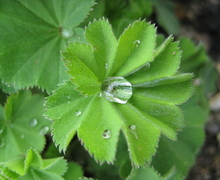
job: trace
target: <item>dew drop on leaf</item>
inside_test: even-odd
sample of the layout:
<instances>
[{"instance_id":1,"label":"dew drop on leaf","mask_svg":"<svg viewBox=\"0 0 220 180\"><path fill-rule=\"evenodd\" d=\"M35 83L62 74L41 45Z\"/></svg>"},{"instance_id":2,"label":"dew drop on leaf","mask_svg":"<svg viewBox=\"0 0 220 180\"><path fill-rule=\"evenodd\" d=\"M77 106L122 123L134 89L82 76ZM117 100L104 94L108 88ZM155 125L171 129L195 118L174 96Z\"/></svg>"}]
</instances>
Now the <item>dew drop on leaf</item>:
<instances>
[{"instance_id":1,"label":"dew drop on leaf","mask_svg":"<svg viewBox=\"0 0 220 180\"><path fill-rule=\"evenodd\" d=\"M140 40L135 40L134 43L136 46L137 48L140 44Z\"/></svg>"},{"instance_id":2,"label":"dew drop on leaf","mask_svg":"<svg viewBox=\"0 0 220 180\"><path fill-rule=\"evenodd\" d=\"M105 69L108 69L109 68L108 63L105 63Z\"/></svg>"},{"instance_id":3,"label":"dew drop on leaf","mask_svg":"<svg viewBox=\"0 0 220 180\"><path fill-rule=\"evenodd\" d=\"M80 116L82 112L78 110L75 112L76 117L77 116Z\"/></svg>"},{"instance_id":4,"label":"dew drop on leaf","mask_svg":"<svg viewBox=\"0 0 220 180\"><path fill-rule=\"evenodd\" d=\"M103 138L108 139L111 137L111 131L109 130L105 130L103 134L102 133Z\"/></svg>"},{"instance_id":5,"label":"dew drop on leaf","mask_svg":"<svg viewBox=\"0 0 220 180\"><path fill-rule=\"evenodd\" d=\"M30 125L31 127L35 127L36 126L38 122L37 119L33 119L30 121Z\"/></svg>"},{"instance_id":6,"label":"dew drop on leaf","mask_svg":"<svg viewBox=\"0 0 220 180\"><path fill-rule=\"evenodd\" d=\"M102 93L100 91L98 94L98 97L102 97Z\"/></svg>"},{"instance_id":7,"label":"dew drop on leaf","mask_svg":"<svg viewBox=\"0 0 220 180\"><path fill-rule=\"evenodd\" d=\"M4 133L3 132L3 129L0 129L0 134Z\"/></svg>"},{"instance_id":8,"label":"dew drop on leaf","mask_svg":"<svg viewBox=\"0 0 220 180\"><path fill-rule=\"evenodd\" d=\"M129 100L132 95L132 87L131 83L126 80L122 77L110 77L105 80L104 80L102 85L103 97L109 101L112 102L121 103L119 104L124 104Z\"/></svg>"},{"instance_id":9,"label":"dew drop on leaf","mask_svg":"<svg viewBox=\"0 0 220 180\"><path fill-rule=\"evenodd\" d=\"M0 140L0 148L2 148L5 144L3 140L1 138Z\"/></svg>"},{"instance_id":10,"label":"dew drop on leaf","mask_svg":"<svg viewBox=\"0 0 220 180\"><path fill-rule=\"evenodd\" d=\"M70 103L70 101L67 102Z\"/></svg>"},{"instance_id":11,"label":"dew drop on leaf","mask_svg":"<svg viewBox=\"0 0 220 180\"><path fill-rule=\"evenodd\" d=\"M26 136L23 134L19 137L22 139Z\"/></svg>"},{"instance_id":12,"label":"dew drop on leaf","mask_svg":"<svg viewBox=\"0 0 220 180\"><path fill-rule=\"evenodd\" d=\"M135 125L130 125L129 128L131 134L135 136L136 139L138 139L137 133L136 130L137 126Z\"/></svg>"},{"instance_id":13,"label":"dew drop on leaf","mask_svg":"<svg viewBox=\"0 0 220 180\"><path fill-rule=\"evenodd\" d=\"M40 131L39 133L42 135L44 135L49 131L49 127L45 126L43 126Z\"/></svg>"},{"instance_id":14,"label":"dew drop on leaf","mask_svg":"<svg viewBox=\"0 0 220 180\"><path fill-rule=\"evenodd\" d=\"M74 34L73 30L71 28L70 30L66 29L62 29L61 31L63 31L61 33L63 38L67 39L73 36Z\"/></svg>"}]
</instances>

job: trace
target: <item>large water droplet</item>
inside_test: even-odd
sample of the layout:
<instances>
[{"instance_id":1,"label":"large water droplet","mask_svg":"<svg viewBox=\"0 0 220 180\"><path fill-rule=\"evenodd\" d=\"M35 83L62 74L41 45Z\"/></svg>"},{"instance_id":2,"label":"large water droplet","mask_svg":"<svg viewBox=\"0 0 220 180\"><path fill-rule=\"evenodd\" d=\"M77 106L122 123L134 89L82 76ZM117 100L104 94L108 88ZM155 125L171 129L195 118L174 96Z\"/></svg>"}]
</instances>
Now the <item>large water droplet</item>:
<instances>
[{"instance_id":1,"label":"large water droplet","mask_svg":"<svg viewBox=\"0 0 220 180\"><path fill-rule=\"evenodd\" d=\"M130 125L129 127L130 133L134 135L137 140L138 138L136 130L137 126L137 125Z\"/></svg>"},{"instance_id":2,"label":"large water droplet","mask_svg":"<svg viewBox=\"0 0 220 180\"><path fill-rule=\"evenodd\" d=\"M129 100L132 95L132 87L131 83L126 80L122 77L110 77L105 80L104 80L102 85L103 97L109 101L112 102L121 103L119 104L124 104Z\"/></svg>"},{"instance_id":3,"label":"large water droplet","mask_svg":"<svg viewBox=\"0 0 220 180\"><path fill-rule=\"evenodd\" d=\"M73 30L71 29L62 29L62 37L66 39L67 39L73 36L74 34Z\"/></svg>"},{"instance_id":4,"label":"large water droplet","mask_svg":"<svg viewBox=\"0 0 220 180\"><path fill-rule=\"evenodd\" d=\"M30 121L30 125L31 127L35 127L36 126L38 122L37 119L33 119Z\"/></svg>"},{"instance_id":5,"label":"large water droplet","mask_svg":"<svg viewBox=\"0 0 220 180\"><path fill-rule=\"evenodd\" d=\"M82 112L78 110L75 112L76 117L77 116L80 116Z\"/></svg>"},{"instance_id":6,"label":"large water droplet","mask_svg":"<svg viewBox=\"0 0 220 180\"><path fill-rule=\"evenodd\" d=\"M5 145L4 140L0 139L0 148L1 148Z\"/></svg>"},{"instance_id":7,"label":"large water droplet","mask_svg":"<svg viewBox=\"0 0 220 180\"><path fill-rule=\"evenodd\" d=\"M140 40L135 40L134 43L136 46L137 48L140 44Z\"/></svg>"},{"instance_id":8,"label":"large water droplet","mask_svg":"<svg viewBox=\"0 0 220 180\"><path fill-rule=\"evenodd\" d=\"M109 130L105 130L103 134L102 133L103 138L108 139L111 137L111 131Z\"/></svg>"},{"instance_id":9,"label":"large water droplet","mask_svg":"<svg viewBox=\"0 0 220 180\"><path fill-rule=\"evenodd\" d=\"M43 126L40 131L39 133L42 135L44 135L49 131L49 127L45 126Z\"/></svg>"}]
</instances>

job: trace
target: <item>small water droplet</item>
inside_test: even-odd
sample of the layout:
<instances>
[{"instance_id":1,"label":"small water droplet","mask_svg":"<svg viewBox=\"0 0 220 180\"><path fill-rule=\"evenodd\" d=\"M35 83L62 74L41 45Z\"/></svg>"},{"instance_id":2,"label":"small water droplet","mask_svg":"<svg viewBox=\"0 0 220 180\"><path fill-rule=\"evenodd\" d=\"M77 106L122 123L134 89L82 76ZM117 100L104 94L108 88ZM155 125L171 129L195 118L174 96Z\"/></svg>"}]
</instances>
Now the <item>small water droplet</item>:
<instances>
[{"instance_id":1,"label":"small water droplet","mask_svg":"<svg viewBox=\"0 0 220 180\"><path fill-rule=\"evenodd\" d=\"M68 99L72 97L70 96L69 94L67 97Z\"/></svg>"},{"instance_id":2,"label":"small water droplet","mask_svg":"<svg viewBox=\"0 0 220 180\"><path fill-rule=\"evenodd\" d=\"M129 100L132 95L132 87L131 83L126 80L122 77L110 77L103 81L102 88L104 98L111 102L115 102L117 103L124 104Z\"/></svg>"},{"instance_id":3,"label":"small water droplet","mask_svg":"<svg viewBox=\"0 0 220 180\"><path fill-rule=\"evenodd\" d=\"M3 129L0 129L0 134L4 133L3 132Z\"/></svg>"},{"instance_id":4,"label":"small water droplet","mask_svg":"<svg viewBox=\"0 0 220 180\"><path fill-rule=\"evenodd\" d=\"M13 130L14 126L13 123L12 125L11 123L10 126Z\"/></svg>"},{"instance_id":5,"label":"small water droplet","mask_svg":"<svg viewBox=\"0 0 220 180\"><path fill-rule=\"evenodd\" d=\"M175 53L177 52L173 52L173 55L177 54Z\"/></svg>"},{"instance_id":6,"label":"small water droplet","mask_svg":"<svg viewBox=\"0 0 220 180\"><path fill-rule=\"evenodd\" d=\"M49 127L45 126L43 126L40 131L39 133L42 135L44 135L49 131Z\"/></svg>"},{"instance_id":7,"label":"small water droplet","mask_svg":"<svg viewBox=\"0 0 220 180\"><path fill-rule=\"evenodd\" d=\"M80 116L82 112L78 110L75 112L76 117L77 116Z\"/></svg>"},{"instance_id":8,"label":"small water droplet","mask_svg":"<svg viewBox=\"0 0 220 180\"><path fill-rule=\"evenodd\" d=\"M137 140L138 138L136 130L137 126L137 125L130 125L129 127L130 133L134 135Z\"/></svg>"},{"instance_id":9,"label":"small water droplet","mask_svg":"<svg viewBox=\"0 0 220 180\"><path fill-rule=\"evenodd\" d=\"M108 63L105 63L105 69L108 69L109 68Z\"/></svg>"},{"instance_id":10,"label":"small water droplet","mask_svg":"<svg viewBox=\"0 0 220 180\"><path fill-rule=\"evenodd\" d=\"M62 37L66 39L67 39L73 36L74 34L73 30L71 29L64 29L66 28L62 29Z\"/></svg>"},{"instance_id":11,"label":"small water droplet","mask_svg":"<svg viewBox=\"0 0 220 180\"><path fill-rule=\"evenodd\" d=\"M0 139L0 148L1 148L5 145L4 140Z\"/></svg>"},{"instance_id":12,"label":"small water droplet","mask_svg":"<svg viewBox=\"0 0 220 180\"><path fill-rule=\"evenodd\" d=\"M140 44L140 40L135 40L134 43L136 46L137 48Z\"/></svg>"},{"instance_id":13,"label":"small water droplet","mask_svg":"<svg viewBox=\"0 0 220 180\"><path fill-rule=\"evenodd\" d=\"M102 135L103 138L108 139L111 137L111 131L107 129L107 131L106 129Z\"/></svg>"},{"instance_id":14,"label":"small water droplet","mask_svg":"<svg viewBox=\"0 0 220 180\"><path fill-rule=\"evenodd\" d=\"M67 102L70 103L70 101Z\"/></svg>"},{"instance_id":15,"label":"small water droplet","mask_svg":"<svg viewBox=\"0 0 220 180\"><path fill-rule=\"evenodd\" d=\"M23 134L19 137L22 139L26 136Z\"/></svg>"},{"instance_id":16,"label":"small water droplet","mask_svg":"<svg viewBox=\"0 0 220 180\"><path fill-rule=\"evenodd\" d=\"M98 94L98 97L102 97L102 93L100 91Z\"/></svg>"},{"instance_id":17,"label":"small water droplet","mask_svg":"<svg viewBox=\"0 0 220 180\"><path fill-rule=\"evenodd\" d=\"M38 122L37 119L33 119L30 121L30 125L31 127L35 127L36 126Z\"/></svg>"}]
</instances>

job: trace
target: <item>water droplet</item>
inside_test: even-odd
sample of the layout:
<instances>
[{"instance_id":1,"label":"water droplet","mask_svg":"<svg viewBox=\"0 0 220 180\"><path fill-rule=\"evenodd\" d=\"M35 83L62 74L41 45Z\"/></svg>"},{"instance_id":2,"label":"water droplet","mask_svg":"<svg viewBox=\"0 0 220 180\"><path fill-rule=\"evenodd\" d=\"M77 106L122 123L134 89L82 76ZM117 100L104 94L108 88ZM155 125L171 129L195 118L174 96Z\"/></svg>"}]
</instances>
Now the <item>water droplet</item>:
<instances>
[{"instance_id":1,"label":"water droplet","mask_svg":"<svg viewBox=\"0 0 220 180\"><path fill-rule=\"evenodd\" d=\"M132 95L132 87L131 83L126 80L122 77L110 77L105 80L104 80L102 85L103 97L109 101L112 102L121 103L119 104L124 104L129 100Z\"/></svg>"},{"instance_id":2,"label":"water droplet","mask_svg":"<svg viewBox=\"0 0 220 180\"><path fill-rule=\"evenodd\" d=\"M75 112L76 117L77 116L80 116L82 112L78 110Z\"/></svg>"},{"instance_id":3,"label":"water droplet","mask_svg":"<svg viewBox=\"0 0 220 180\"><path fill-rule=\"evenodd\" d=\"M23 134L19 137L22 139L26 136Z\"/></svg>"},{"instance_id":4,"label":"water droplet","mask_svg":"<svg viewBox=\"0 0 220 180\"><path fill-rule=\"evenodd\" d=\"M67 39L73 36L74 34L73 30L71 29L62 29L62 37L66 39Z\"/></svg>"},{"instance_id":5,"label":"water droplet","mask_svg":"<svg viewBox=\"0 0 220 180\"><path fill-rule=\"evenodd\" d=\"M1 148L5 145L4 140L0 139L0 148Z\"/></svg>"},{"instance_id":6,"label":"water droplet","mask_svg":"<svg viewBox=\"0 0 220 180\"><path fill-rule=\"evenodd\" d=\"M109 68L108 63L105 63L105 69L108 69Z\"/></svg>"},{"instance_id":7,"label":"water droplet","mask_svg":"<svg viewBox=\"0 0 220 180\"><path fill-rule=\"evenodd\" d=\"M136 130L137 126L137 125L130 125L129 127L130 133L134 135L137 140L138 138Z\"/></svg>"},{"instance_id":8,"label":"water droplet","mask_svg":"<svg viewBox=\"0 0 220 180\"><path fill-rule=\"evenodd\" d=\"M69 94L67 97L68 99L72 97L70 96Z\"/></svg>"},{"instance_id":9,"label":"water droplet","mask_svg":"<svg viewBox=\"0 0 220 180\"><path fill-rule=\"evenodd\" d=\"M30 122L30 126L33 127L35 127L36 126L38 122L37 123L37 119L32 119Z\"/></svg>"},{"instance_id":10,"label":"water droplet","mask_svg":"<svg viewBox=\"0 0 220 180\"><path fill-rule=\"evenodd\" d=\"M3 129L0 129L0 134L4 133L3 132Z\"/></svg>"},{"instance_id":11,"label":"water droplet","mask_svg":"<svg viewBox=\"0 0 220 180\"><path fill-rule=\"evenodd\" d=\"M102 133L103 138L108 139L111 137L111 131L109 130L105 130L103 134Z\"/></svg>"},{"instance_id":12,"label":"water droplet","mask_svg":"<svg viewBox=\"0 0 220 180\"><path fill-rule=\"evenodd\" d=\"M70 101L67 102L70 103Z\"/></svg>"},{"instance_id":13,"label":"water droplet","mask_svg":"<svg viewBox=\"0 0 220 180\"><path fill-rule=\"evenodd\" d=\"M102 97L102 93L100 91L98 94L98 97Z\"/></svg>"},{"instance_id":14,"label":"water droplet","mask_svg":"<svg viewBox=\"0 0 220 180\"><path fill-rule=\"evenodd\" d=\"M44 135L49 131L49 127L45 126L43 126L40 131L39 133L42 135Z\"/></svg>"},{"instance_id":15,"label":"water droplet","mask_svg":"<svg viewBox=\"0 0 220 180\"><path fill-rule=\"evenodd\" d=\"M137 48L140 44L140 40L135 40L134 43L136 46Z\"/></svg>"}]
</instances>

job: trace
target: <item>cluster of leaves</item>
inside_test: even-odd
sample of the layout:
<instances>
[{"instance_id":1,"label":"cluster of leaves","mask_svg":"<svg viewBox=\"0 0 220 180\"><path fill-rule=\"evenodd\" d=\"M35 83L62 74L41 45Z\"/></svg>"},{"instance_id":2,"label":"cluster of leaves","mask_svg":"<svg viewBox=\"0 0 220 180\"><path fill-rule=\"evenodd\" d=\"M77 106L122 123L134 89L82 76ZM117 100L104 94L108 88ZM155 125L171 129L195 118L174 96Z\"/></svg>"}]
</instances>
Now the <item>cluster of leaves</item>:
<instances>
[{"instance_id":1,"label":"cluster of leaves","mask_svg":"<svg viewBox=\"0 0 220 180\"><path fill-rule=\"evenodd\" d=\"M93 158L86 156L87 165L84 172L97 172L92 176L99 179L126 179L130 180L141 179L182 179L187 173L189 167L193 164L195 155L202 142L204 134L202 128L208 109L204 94L212 90L205 87L207 76L213 79L214 75L210 73L211 65L207 69L203 67L209 62L202 46L197 47L190 41L184 38L175 43L171 37L156 36L156 28L145 20L135 20L144 17L149 21L152 14L156 13L158 23L169 33L176 33L178 28L176 19L170 9L173 5L157 0L104 1L99 0L90 15L86 17L91 8L96 3L92 0L64 0L35 1L11 0L0 0L1 35L0 54L1 103L0 108L0 179L17 179L21 180L32 179L83 179L83 172L80 166L70 162L74 149L80 148L78 144L69 149L67 147L77 140L73 138L76 134L85 148ZM125 86L116 80L117 88L110 91L111 99L107 99L105 90L118 78L125 83L132 96L124 96ZM188 101L184 103L191 95L194 89L192 83L192 74L184 72L194 72L196 78L202 82L196 89L196 94ZM105 163L102 167L93 161L114 163L114 167ZM106 19L92 20L102 16L108 17L110 24ZM122 103L117 100L123 97L127 101ZM177 135L177 131L181 130L186 125L185 129ZM84 26L91 22L85 30L84 36ZM183 59L179 70L181 54ZM45 114L45 95L47 97ZM50 142L52 136L54 143ZM62 156L66 157L68 164ZM167 16L171 18L162 19ZM48 136L47 141L44 134ZM59 152L64 151L66 155Z\"/></svg>"}]
</instances>

